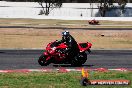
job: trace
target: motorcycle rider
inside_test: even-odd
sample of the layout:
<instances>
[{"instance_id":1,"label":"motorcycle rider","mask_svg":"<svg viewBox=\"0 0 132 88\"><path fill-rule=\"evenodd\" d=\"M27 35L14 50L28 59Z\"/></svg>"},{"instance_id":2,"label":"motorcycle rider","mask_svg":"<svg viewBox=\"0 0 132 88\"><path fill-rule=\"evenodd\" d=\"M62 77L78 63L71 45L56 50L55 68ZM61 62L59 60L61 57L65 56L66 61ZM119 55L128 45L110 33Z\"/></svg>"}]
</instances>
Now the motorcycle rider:
<instances>
[{"instance_id":1,"label":"motorcycle rider","mask_svg":"<svg viewBox=\"0 0 132 88\"><path fill-rule=\"evenodd\" d=\"M69 31L65 31L63 32L62 33L62 40L58 41L58 43L61 43L59 44L64 43L69 47L67 48L62 52L69 56L75 56L79 51L78 45L74 38L70 35Z\"/></svg>"}]
</instances>

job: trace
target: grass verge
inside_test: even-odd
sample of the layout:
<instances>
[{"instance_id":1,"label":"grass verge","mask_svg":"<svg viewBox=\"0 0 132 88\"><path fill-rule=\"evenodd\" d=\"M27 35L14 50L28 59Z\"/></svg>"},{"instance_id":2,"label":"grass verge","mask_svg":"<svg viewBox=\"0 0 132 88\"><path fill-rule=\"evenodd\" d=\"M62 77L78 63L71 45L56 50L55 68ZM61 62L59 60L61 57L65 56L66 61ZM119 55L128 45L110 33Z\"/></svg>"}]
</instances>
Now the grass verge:
<instances>
[{"instance_id":1,"label":"grass verge","mask_svg":"<svg viewBox=\"0 0 132 88\"><path fill-rule=\"evenodd\" d=\"M48 43L52 41L59 40L61 39L61 32L64 30L58 29L25 29L21 29L13 28L15 29L6 28L8 29L3 28L3 30L1 27L0 32L0 48L13 48L17 49L26 48L37 48L41 49L45 48ZM132 49L132 30L121 30L123 31L117 30L69 30L71 34L76 40L78 43L81 42L91 42L93 44L92 48L95 49Z\"/></svg>"},{"instance_id":2,"label":"grass verge","mask_svg":"<svg viewBox=\"0 0 132 88\"><path fill-rule=\"evenodd\" d=\"M11 74L0 73L0 88L84 88L80 85L81 73L79 72L60 73L55 72L53 73L45 73L37 72L34 72L30 73L9 73ZM106 72L96 72L92 71L94 72L90 72L90 79L94 80L95 79L124 79L132 81L132 72L112 72L114 71ZM119 86L115 85L109 86L111 85L100 86L102 85L98 86L91 85L91 86L84 87L87 88L132 88L132 85L121 86L121 85Z\"/></svg>"},{"instance_id":3,"label":"grass verge","mask_svg":"<svg viewBox=\"0 0 132 88\"><path fill-rule=\"evenodd\" d=\"M129 27L132 27L132 22L114 21L100 21L101 25L95 25L97 26L92 25L92 26L87 23L87 20L56 20L32 19L0 19L0 48L6 49L7 48L13 48L17 49L28 48L37 48L41 49L45 48L48 43L52 41L59 40L61 39L61 32L65 30L61 29L42 29L32 28L33 27L44 27L49 26L47 27L55 26L72 28L86 28L91 27L89 28L95 27L93 28L100 27L109 27L107 28L114 27L118 27L119 29L118 25L125 28ZM92 48L95 49L132 49L132 30L84 30L79 29L75 30L69 30L71 34L77 41L78 42L90 42L93 44ZM6 26L24 26L32 27L30 28L6 28ZM74 25L67 25L69 24L76 24ZM103 25L108 25L106 26L101 26ZM127 25L127 26L128 27L125 26L122 25ZM83 25L84 24L86 25Z\"/></svg>"},{"instance_id":4,"label":"grass verge","mask_svg":"<svg viewBox=\"0 0 132 88\"><path fill-rule=\"evenodd\" d=\"M124 28L132 28L132 22L130 21L114 21L102 20L98 21L100 22L99 24L101 25L95 25L97 26L90 25L88 24L88 20L61 20L45 19L22 19L18 18L20 19L8 18L0 18L0 26L22 26L37 27L35 26L40 27L55 26L71 28L71 27L74 28L79 28L77 27L82 28L94 27L96 28L101 26L102 27L106 28L106 25L111 28L112 27L118 28L119 27L123 27L124 24Z\"/></svg>"}]
</instances>

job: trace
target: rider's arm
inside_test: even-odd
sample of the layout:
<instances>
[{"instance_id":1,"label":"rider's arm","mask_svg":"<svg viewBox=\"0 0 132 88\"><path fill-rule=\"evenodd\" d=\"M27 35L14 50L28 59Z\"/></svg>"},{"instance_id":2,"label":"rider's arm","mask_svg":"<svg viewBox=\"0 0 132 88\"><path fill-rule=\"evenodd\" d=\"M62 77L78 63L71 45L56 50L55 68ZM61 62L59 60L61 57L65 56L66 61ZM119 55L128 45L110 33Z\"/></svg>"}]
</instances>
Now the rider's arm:
<instances>
[{"instance_id":1,"label":"rider's arm","mask_svg":"<svg viewBox=\"0 0 132 88\"><path fill-rule=\"evenodd\" d=\"M56 43L59 44L63 43L65 41L61 40L56 40Z\"/></svg>"}]
</instances>

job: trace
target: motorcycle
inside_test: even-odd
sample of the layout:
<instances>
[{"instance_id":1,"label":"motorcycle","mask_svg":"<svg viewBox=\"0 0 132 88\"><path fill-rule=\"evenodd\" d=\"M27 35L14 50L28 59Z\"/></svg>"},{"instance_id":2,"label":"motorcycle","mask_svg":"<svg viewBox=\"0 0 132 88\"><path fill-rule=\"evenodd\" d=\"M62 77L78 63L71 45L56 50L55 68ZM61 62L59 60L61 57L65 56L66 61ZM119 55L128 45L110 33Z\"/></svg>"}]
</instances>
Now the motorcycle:
<instances>
[{"instance_id":1,"label":"motorcycle","mask_svg":"<svg viewBox=\"0 0 132 88\"><path fill-rule=\"evenodd\" d=\"M73 66L80 66L85 63L87 59L87 55L86 51L90 52L89 53L91 52L90 47L91 49L92 44L88 42L86 43L78 43L79 53L78 51L77 55L71 56L73 55L67 55L67 54L63 52L68 47L65 43L57 44L57 41L56 41L49 43L46 48L46 52L45 50L42 55L39 57L38 62L41 66L46 66L50 64L50 63L59 64L63 64L61 63L66 64L71 64Z\"/></svg>"},{"instance_id":2,"label":"motorcycle","mask_svg":"<svg viewBox=\"0 0 132 88\"><path fill-rule=\"evenodd\" d=\"M99 21L94 19L95 20L92 20L88 21L89 24L94 25L98 25L99 23Z\"/></svg>"}]
</instances>

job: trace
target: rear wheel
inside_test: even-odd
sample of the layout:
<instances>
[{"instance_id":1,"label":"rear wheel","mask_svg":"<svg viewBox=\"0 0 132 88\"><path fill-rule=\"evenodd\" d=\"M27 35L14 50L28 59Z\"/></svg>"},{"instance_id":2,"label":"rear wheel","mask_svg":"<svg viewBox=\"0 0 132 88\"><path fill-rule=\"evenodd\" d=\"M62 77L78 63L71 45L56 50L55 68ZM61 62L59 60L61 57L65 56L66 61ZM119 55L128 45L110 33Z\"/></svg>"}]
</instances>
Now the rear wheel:
<instances>
[{"instance_id":1,"label":"rear wheel","mask_svg":"<svg viewBox=\"0 0 132 88\"><path fill-rule=\"evenodd\" d=\"M74 57L74 59L72 59L71 64L73 66L80 66L86 62L87 58L87 54L84 52L82 53L81 53Z\"/></svg>"},{"instance_id":2,"label":"rear wheel","mask_svg":"<svg viewBox=\"0 0 132 88\"><path fill-rule=\"evenodd\" d=\"M43 54L39 57L38 62L41 66L46 66L50 64L50 63L51 62L47 61L46 60L47 57Z\"/></svg>"}]
</instances>

